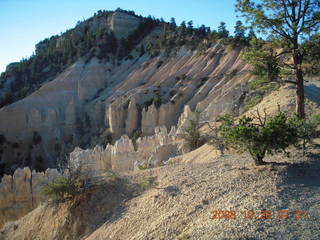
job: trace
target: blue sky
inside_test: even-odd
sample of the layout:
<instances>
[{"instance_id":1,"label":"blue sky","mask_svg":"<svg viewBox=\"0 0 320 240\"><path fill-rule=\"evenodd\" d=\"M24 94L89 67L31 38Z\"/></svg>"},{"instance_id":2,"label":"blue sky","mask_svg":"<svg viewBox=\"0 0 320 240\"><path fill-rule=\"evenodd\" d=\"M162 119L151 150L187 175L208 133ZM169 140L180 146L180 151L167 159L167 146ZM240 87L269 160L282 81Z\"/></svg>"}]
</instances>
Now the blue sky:
<instances>
[{"instance_id":1,"label":"blue sky","mask_svg":"<svg viewBox=\"0 0 320 240\"><path fill-rule=\"evenodd\" d=\"M188 21L193 20L195 26L203 24L216 30L219 22L223 21L227 23L227 27L230 32L233 32L233 26L237 19L234 9L235 0L159 0L155 1L145 0L0 0L0 29L1 33L0 40L0 72L4 71L7 64L11 62L19 61L24 57L29 57L34 51L34 47L36 43L43 39L60 33L75 26L76 22L91 17L97 10L114 10L118 7L129 10L133 10L138 14L145 16L151 15L158 18L163 17L165 21L169 21L171 17L175 17L177 24L184 20Z\"/></svg>"}]
</instances>

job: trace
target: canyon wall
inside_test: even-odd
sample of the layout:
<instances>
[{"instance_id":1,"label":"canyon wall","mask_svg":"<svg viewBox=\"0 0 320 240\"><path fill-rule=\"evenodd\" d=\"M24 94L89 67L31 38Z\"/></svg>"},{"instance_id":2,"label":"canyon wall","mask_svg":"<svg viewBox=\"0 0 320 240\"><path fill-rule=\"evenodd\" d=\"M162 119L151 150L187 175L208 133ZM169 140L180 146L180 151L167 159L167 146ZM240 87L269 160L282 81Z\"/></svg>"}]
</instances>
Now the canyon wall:
<instances>
[{"instance_id":1,"label":"canyon wall","mask_svg":"<svg viewBox=\"0 0 320 240\"><path fill-rule=\"evenodd\" d=\"M38 172L32 171L27 167L23 169L17 169L12 176L8 175L4 175L0 183L0 229L4 223L8 221L15 220L23 216L39 205L41 201L45 200L45 198L41 193L41 189L44 184L51 181L59 175L58 171L55 169L48 169L44 172Z\"/></svg>"},{"instance_id":2,"label":"canyon wall","mask_svg":"<svg viewBox=\"0 0 320 240\"><path fill-rule=\"evenodd\" d=\"M239 111L241 101L246 93L246 83L252 78L249 67L240 60L240 49L228 49L218 43L201 54L183 47L171 56L160 55L156 57L151 57L146 54L139 56L133 50L132 59L123 60L118 64L93 58L88 62L81 59L31 95L19 101L0 109L0 135L6 139L5 143L0 143L0 172L11 173L17 168L27 166L43 171L47 168L54 168L59 154L71 151L76 146L85 146L89 141L89 136L99 137L102 131L110 131L114 142L125 134L129 136L137 131L141 131L143 136L148 136L152 135L156 126L165 126L169 128L176 125L185 105L189 105L192 110L197 109L205 120L212 121L218 115L223 112ZM140 44L145 44L151 36L147 36Z\"/></svg>"},{"instance_id":3,"label":"canyon wall","mask_svg":"<svg viewBox=\"0 0 320 240\"><path fill-rule=\"evenodd\" d=\"M174 157L180 154L179 147L180 142L174 126L168 134L166 127L155 127L155 135L138 138L135 143L125 135L124 135L112 145L108 145L104 148L97 146L93 149L83 150L77 147L70 155L70 164L83 164L84 168L89 171L91 176L98 176L109 169L119 172L149 167L157 166L165 163L169 158ZM51 181L55 178L60 175L56 169L48 169L44 172L31 171L27 166L23 169L17 169L12 176L8 175L4 175L0 183L0 229L5 222L19 219L39 205L41 201L47 200L41 192L42 186Z\"/></svg>"},{"instance_id":4,"label":"canyon wall","mask_svg":"<svg viewBox=\"0 0 320 240\"><path fill-rule=\"evenodd\" d=\"M175 128L174 126L168 134L166 127L155 127L155 135L138 138L134 143L129 137L124 135L112 145L108 145L104 148L97 146L95 148L83 150L84 149L76 148L70 155L70 161L79 164L85 164L92 173L92 175L99 175L109 169L119 172L124 171L136 170L144 166L153 167L165 163L169 158L177 156L179 153L179 144L181 144L181 140L177 137Z\"/></svg>"}]
</instances>

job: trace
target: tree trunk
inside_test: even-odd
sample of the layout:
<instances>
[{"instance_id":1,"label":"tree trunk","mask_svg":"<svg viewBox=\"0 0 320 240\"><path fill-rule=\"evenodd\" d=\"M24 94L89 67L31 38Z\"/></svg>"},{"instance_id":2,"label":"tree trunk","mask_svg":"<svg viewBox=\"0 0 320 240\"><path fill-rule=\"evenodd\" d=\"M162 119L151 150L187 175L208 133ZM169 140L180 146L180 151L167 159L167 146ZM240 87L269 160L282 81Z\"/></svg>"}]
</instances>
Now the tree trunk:
<instances>
[{"instance_id":1,"label":"tree trunk","mask_svg":"<svg viewBox=\"0 0 320 240\"><path fill-rule=\"evenodd\" d=\"M263 161L263 159L266 153L266 150L260 151L260 153L256 153L253 149L249 148L248 150L251 156L254 160L256 166L263 165L267 164L266 163L266 162Z\"/></svg>"},{"instance_id":2,"label":"tree trunk","mask_svg":"<svg viewBox=\"0 0 320 240\"><path fill-rule=\"evenodd\" d=\"M262 158L258 158L260 157L254 159L254 161L256 166L264 165L267 163L263 161Z\"/></svg>"},{"instance_id":3,"label":"tree trunk","mask_svg":"<svg viewBox=\"0 0 320 240\"><path fill-rule=\"evenodd\" d=\"M301 68L303 57L298 49L298 39L296 36L296 42L295 47L293 53L293 59L295 72L296 78L296 112L301 119L304 119L305 117L304 100L304 85L303 72Z\"/></svg>"},{"instance_id":4,"label":"tree trunk","mask_svg":"<svg viewBox=\"0 0 320 240\"><path fill-rule=\"evenodd\" d=\"M304 100L304 83L302 70L301 70L299 66L298 69L294 70L296 71L296 77L297 81L296 88L296 112L301 119L304 119L305 117Z\"/></svg>"}]
</instances>

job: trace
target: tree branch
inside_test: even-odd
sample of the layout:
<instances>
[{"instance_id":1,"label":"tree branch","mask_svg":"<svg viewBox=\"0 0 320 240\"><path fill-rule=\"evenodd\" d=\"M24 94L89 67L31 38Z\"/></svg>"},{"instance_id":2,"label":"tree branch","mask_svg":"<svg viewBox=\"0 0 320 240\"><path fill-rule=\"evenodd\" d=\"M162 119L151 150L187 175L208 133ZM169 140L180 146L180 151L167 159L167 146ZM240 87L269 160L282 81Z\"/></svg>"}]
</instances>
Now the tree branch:
<instances>
[{"instance_id":1,"label":"tree branch","mask_svg":"<svg viewBox=\"0 0 320 240\"><path fill-rule=\"evenodd\" d=\"M296 85L298 83L296 81L290 80L285 80L282 82L294 84Z\"/></svg>"}]
</instances>

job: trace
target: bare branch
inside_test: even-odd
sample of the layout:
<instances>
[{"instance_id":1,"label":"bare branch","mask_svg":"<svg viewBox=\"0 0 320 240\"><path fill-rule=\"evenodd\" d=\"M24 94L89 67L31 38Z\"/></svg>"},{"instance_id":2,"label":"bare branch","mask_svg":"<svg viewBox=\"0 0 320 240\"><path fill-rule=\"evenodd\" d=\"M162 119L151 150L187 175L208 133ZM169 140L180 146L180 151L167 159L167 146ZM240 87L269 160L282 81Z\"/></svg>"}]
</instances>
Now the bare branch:
<instances>
[{"instance_id":1,"label":"bare branch","mask_svg":"<svg viewBox=\"0 0 320 240\"><path fill-rule=\"evenodd\" d=\"M277 58L278 57L284 54L290 53L292 52L287 50L285 51L284 51L274 56L275 57Z\"/></svg>"},{"instance_id":2,"label":"bare branch","mask_svg":"<svg viewBox=\"0 0 320 240\"><path fill-rule=\"evenodd\" d=\"M202 126L202 127L207 124L210 129L210 130L215 132L216 130L216 128L214 128L208 123L210 122L205 122Z\"/></svg>"},{"instance_id":3,"label":"bare branch","mask_svg":"<svg viewBox=\"0 0 320 240\"><path fill-rule=\"evenodd\" d=\"M305 21L306 14L310 6L310 1L308 0L307 1L304 6L304 9L301 15L302 15L302 23L300 28L298 32L299 35L303 30L305 26L306 23L310 21Z\"/></svg>"},{"instance_id":4,"label":"bare branch","mask_svg":"<svg viewBox=\"0 0 320 240\"><path fill-rule=\"evenodd\" d=\"M264 127L264 123L259 111L257 107L256 111L257 113L257 118L259 121L262 127L263 125Z\"/></svg>"},{"instance_id":5,"label":"bare branch","mask_svg":"<svg viewBox=\"0 0 320 240\"><path fill-rule=\"evenodd\" d=\"M285 12L285 16L284 19L289 28L293 31L295 31L292 25L293 25L292 22L293 22L292 18L291 18L289 13L288 10L287 5L284 0L282 0L282 4L285 11L283 12ZM289 23L288 18L291 20L291 23Z\"/></svg>"},{"instance_id":6,"label":"bare branch","mask_svg":"<svg viewBox=\"0 0 320 240\"><path fill-rule=\"evenodd\" d=\"M288 83L295 84L296 86L297 82L296 81L288 80L284 80L285 83Z\"/></svg>"},{"instance_id":7,"label":"bare branch","mask_svg":"<svg viewBox=\"0 0 320 240\"><path fill-rule=\"evenodd\" d=\"M263 110L264 114L264 126L267 120L267 115L265 107Z\"/></svg>"}]
</instances>

